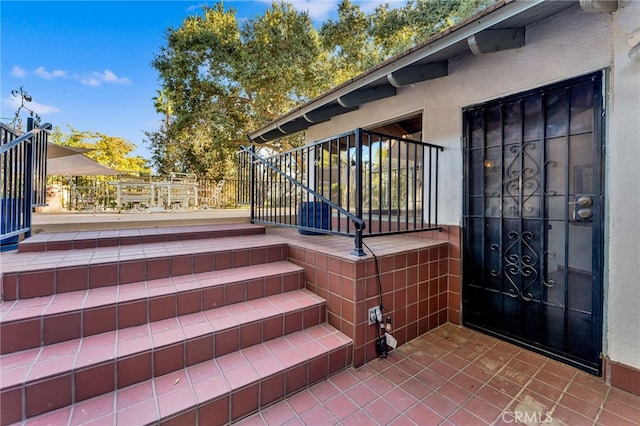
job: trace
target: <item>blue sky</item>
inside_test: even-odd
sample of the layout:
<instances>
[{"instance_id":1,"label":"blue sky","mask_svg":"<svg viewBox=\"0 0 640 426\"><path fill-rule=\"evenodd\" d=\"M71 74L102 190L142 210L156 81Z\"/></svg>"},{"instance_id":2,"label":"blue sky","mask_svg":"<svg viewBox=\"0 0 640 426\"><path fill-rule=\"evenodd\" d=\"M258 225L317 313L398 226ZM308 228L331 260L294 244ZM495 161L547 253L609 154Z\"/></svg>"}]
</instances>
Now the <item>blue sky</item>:
<instances>
[{"instance_id":1,"label":"blue sky","mask_svg":"<svg viewBox=\"0 0 640 426\"><path fill-rule=\"evenodd\" d=\"M142 131L157 129L160 116L154 111L152 99L160 87L157 74L150 64L154 56L164 44L165 30L169 27L179 27L185 17L198 13L203 5L212 5L216 2L185 1L11 1L1 0L0 5L0 74L0 116L5 123L11 121L20 100L12 96L11 91L23 87L34 99L28 106L41 116L43 122L49 122L65 131L68 125L82 131L95 131L124 138L138 146L134 153L150 159ZM300 10L306 10L318 25L326 19L336 17L338 0L306 0L291 2ZM272 1L227 1L225 7L236 9L238 20L264 13ZM368 12L383 1L358 1L362 8Z\"/></svg>"}]
</instances>

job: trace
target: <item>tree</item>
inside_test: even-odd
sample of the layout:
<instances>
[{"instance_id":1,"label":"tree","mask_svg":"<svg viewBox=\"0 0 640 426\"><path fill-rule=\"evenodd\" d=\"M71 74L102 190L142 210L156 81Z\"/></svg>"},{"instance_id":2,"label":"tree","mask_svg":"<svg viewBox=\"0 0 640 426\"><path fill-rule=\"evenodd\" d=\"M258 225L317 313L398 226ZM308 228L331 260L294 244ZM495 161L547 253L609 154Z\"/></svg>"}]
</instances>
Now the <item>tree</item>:
<instances>
[{"instance_id":1,"label":"tree","mask_svg":"<svg viewBox=\"0 0 640 426\"><path fill-rule=\"evenodd\" d=\"M156 172L161 175L167 175L174 171L178 171L182 169L179 165L181 163L180 158L180 154L177 144L173 144L169 133L174 115L173 107L164 90L157 90L157 96L152 98L156 112L162 115L163 119L160 123L159 129L154 131L145 131L144 133L153 148L152 151L152 162L155 166Z\"/></svg>"},{"instance_id":2,"label":"tree","mask_svg":"<svg viewBox=\"0 0 640 426\"><path fill-rule=\"evenodd\" d=\"M322 26L321 33L323 44L332 54L332 64L335 68L338 84L356 76L383 61L406 50L453 25L493 3L496 0L425 0L409 1L401 8L391 8L388 3L378 6L373 14L367 15L361 11L360 5L352 4L351 0L342 0L338 7L338 20L334 21L330 20Z\"/></svg>"},{"instance_id":3,"label":"tree","mask_svg":"<svg viewBox=\"0 0 640 426\"><path fill-rule=\"evenodd\" d=\"M172 119L165 119L166 128L163 133L147 134L154 153L154 164L159 168L166 167L162 159L167 155L173 156L174 167L218 179L229 167L228 160L239 144L246 143L246 134L328 88L331 81L326 65L326 55L310 19L306 13L296 11L289 3L274 3L264 15L248 20L241 27L236 20L234 10L225 10L222 3L201 9L203 14L187 17L179 28L167 30L166 43L151 65L158 70L163 89L163 96L172 108ZM289 146L300 139L296 138L283 142L282 146Z\"/></svg>"},{"instance_id":4,"label":"tree","mask_svg":"<svg viewBox=\"0 0 640 426\"><path fill-rule=\"evenodd\" d=\"M384 59L382 52L371 36L374 23L372 17L363 13L358 5L354 5L350 0L343 0L338 7L338 17L336 21L330 20L323 24L320 32L324 46L331 54L331 66L336 70L334 84L339 84L359 74L363 71L374 66Z\"/></svg>"},{"instance_id":5,"label":"tree","mask_svg":"<svg viewBox=\"0 0 640 426\"><path fill-rule=\"evenodd\" d=\"M388 5L379 6L373 14L368 15L350 0L342 0L338 9L338 19L325 22L319 32L315 29L307 13L297 11L289 2L274 2L264 14L239 24L233 9L225 10L222 1L211 7L204 7L200 14L187 17L179 28L169 28L165 35L166 43L151 63L158 72L162 88L153 102L163 119L159 131L146 133L153 152L153 163L163 174L172 171L191 172L214 179L228 177L229 170L236 170L232 158L238 144L246 143L247 134L334 86L342 83L455 23L494 0L411 0L404 7L391 9ZM301 145L303 137L295 135L267 145L276 151Z\"/></svg>"}]
</instances>

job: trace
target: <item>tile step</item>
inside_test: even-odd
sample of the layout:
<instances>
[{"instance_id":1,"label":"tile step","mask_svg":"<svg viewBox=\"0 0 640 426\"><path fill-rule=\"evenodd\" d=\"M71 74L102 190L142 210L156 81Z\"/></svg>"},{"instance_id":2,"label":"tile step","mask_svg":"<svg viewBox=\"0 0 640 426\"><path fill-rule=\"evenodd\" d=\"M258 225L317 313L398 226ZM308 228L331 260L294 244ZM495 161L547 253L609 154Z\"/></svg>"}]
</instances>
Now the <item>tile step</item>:
<instances>
[{"instance_id":1,"label":"tile step","mask_svg":"<svg viewBox=\"0 0 640 426\"><path fill-rule=\"evenodd\" d=\"M99 395L80 401L70 400L75 383L77 396L78 377L69 377L47 386L40 384L9 390L3 393L3 403L11 403L11 409L7 409L5 420L12 422L28 418L38 424L83 424L91 421L97 424L126 424L135 418L136 424L195 424L220 425L237 420L345 369L351 364L352 340L327 324L320 324L291 334L253 345L214 359L201 362L118 389L101 389ZM99 378L86 378L98 386ZM26 401L26 406L22 407L21 400Z\"/></svg>"},{"instance_id":2,"label":"tile step","mask_svg":"<svg viewBox=\"0 0 640 426\"><path fill-rule=\"evenodd\" d=\"M244 236L141 244L121 247L106 247L35 253L14 253L2 256L3 270L2 279L3 301L46 296L55 294L164 278L287 260L287 245L281 241L264 235Z\"/></svg>"},{"instance_id":3,"label":"tile step","mask_svg":"<svg viewBox=\"0 0 640 426\"><path fill-rule=\"evenodd\" d=\"M326 301L307 290L303 289L219 308L101 334L5 355L0 358L2 381L0 391L3 396L23 392L28 417L44 412L38 401L46 395L54 395L67 403L81 401L179 370L215 358L221 357L255 345L266 344L273 350L277 345L268 341L306 330L304 335L317 336L315 330L325 330L328 325L317 328L326 319ZM297 351L301 351L300 345L306 345L305 357L315 357L324 351L321 342L298 340L292 336ZM59 408L67 404L46 401L46 405ZM282 345L288 341L280 339Z\"/></svg>"},{"instance_id":4,"label":"tile step","mask_svg":"<svg viewBox=\"0 0 640 426\"><path fill-rule=\"evenodd\" d=\"M130 245L157 242L181 241L247 235L257 235L266 233L264 227L246 223L227 224L157 227L126 229L87 231L71 232L46 232L37 234L19 243L18 248L18 253L52 251Z\"/></svg>"},{"instance_id":5,"label":"tile step","mask_svg":"<svg viewBox=\"0 0 640 426\"><path fill-rule=\"evenodd\" d=\"M285 261L257 265L114 286L59 294L29 299L3 302L0 320L0 353L4 354L115 330L184 315L304 288L304 268Z\"/></svg>"}]
</instances>

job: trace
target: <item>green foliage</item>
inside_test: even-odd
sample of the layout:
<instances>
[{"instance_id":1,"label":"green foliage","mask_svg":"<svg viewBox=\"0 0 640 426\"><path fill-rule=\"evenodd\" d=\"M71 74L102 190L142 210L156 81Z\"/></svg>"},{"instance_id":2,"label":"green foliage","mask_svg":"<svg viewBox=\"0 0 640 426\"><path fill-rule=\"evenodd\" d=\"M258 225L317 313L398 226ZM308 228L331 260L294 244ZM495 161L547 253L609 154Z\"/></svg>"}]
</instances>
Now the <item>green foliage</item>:
<instances>
[{"instance_id":1,"label":"green foliage","mask_svg":"<svg viewBox=\"0 0 640 426\"><path fill-rule=\"evenodd\" d=\"M232 157L239 143L246 143L246 134L329 87L319 37L306 13L297 12L289 3L274 3L264 15L246 21L241 27L236 19L234 10L225 10L222 3L203 8L201 14L188 17L179 28L166 30L166 43L151 64L159 73L163 88L154 100L157 110L165 115L164 123L158 131L146 133L152 147L154 164L161 174L172 171L189 172L215 179L224 178L226 170L232 168Z\"/></svg>"},{"instance_id":2,"label":"green foliage","mask_svg":"<svg viewBox=\"0 0 640 426\"><path fill-rule=\"evenodd\" d=\"M244 51L245 66L239 69L238 80L251 100L254 120L253 125L259 125L271 120L318 94L328 86L327 70L322 63L329 57L324 52L318 35L307 13L296 11L291 4L274 2L265 15L247 21L241 32Z\"/></svg>"},{"instance_id":3,"label":"green foliage","mask_svg":"<svg viewBox=\"0 0 640 426\"><path fill-rule=\"evenodd\" d=\"M363 71L375 65L384 59L382 52L371 35L374 25L373 16L368 16L362 12L359 6L355 5L349 0L343 0L338 7L338 21L330 20L323 24L320 33L322 37L324 47L332 54L331 59L332 67L336 70L334 83L339 84L359 74Z\"/></svg>"},{"instance_id":4,"label":"green foliage","mask_svg":"<svg viewBox=\"0 0 640 426\"><path fill-rule=\"evenodd\" d=\"M164 117L158 131L145 133L153 154L152 162L159 173L190 172L213 179L228 178L230 171L235 170L233 156L238 144L246 143L247 134L327 90L352 78L383 61L423 41L492 3L495 0L411 0L401 8L391 8L388 4L380 6L369 16L350 0L343 0L339 5L337 20L328 20L317 31L307 13L297 11L290 2L274 1L264 14L239 23L234 9L226 10L222 1L211 7L203 7L200 13L186 18L180 27L166 29L166 43L151 63L158 72L162 88L153 100L157 111ZM288 149L304 142L299 134L275 142L269 146L276 150Z\"/></svg>"},{"instance_id":5,"label":"green foliage","mask_svg":"<svg viewBox=\"0 0 640 426\"><path fill-rule=\"evenodd\" d=\"M388 3L377 7L373 14L367 15L362 12L359 6L348 0L342 0L338 8L339 16L337 21L328 20L322 27L321 34L324 46L332 53L332 63L339 76L336 83L341 83L352 78L383 61L404 51L426 40L430 37L456 24L462 20L492 4L496 0L423 0L409 1L401 8L391 8Z\"/></svg>"}]
</instances>

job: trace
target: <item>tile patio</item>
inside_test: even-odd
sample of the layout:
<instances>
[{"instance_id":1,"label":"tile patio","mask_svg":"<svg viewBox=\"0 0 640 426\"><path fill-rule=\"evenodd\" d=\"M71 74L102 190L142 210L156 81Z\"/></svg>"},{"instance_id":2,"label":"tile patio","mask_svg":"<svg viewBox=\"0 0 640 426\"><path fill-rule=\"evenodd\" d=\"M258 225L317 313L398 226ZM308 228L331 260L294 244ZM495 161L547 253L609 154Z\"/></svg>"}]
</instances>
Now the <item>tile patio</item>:
<instances>
[{"instance_id":1,"label":"tile patio","mask_svg":"<svg viewBox=\"0 0 640 426\"><path fill-rule=\"evenodd\" d=\"M640 397L606 385L601 379L545 357L466 328L448 323L417 338L391 352L387 359L377 359L357 369L350 368L240 421L237 425L439 425L512 425L523 424L632 426L640 424Z\"/></svg>"},{"instance_id":2,"label":"tile patio","mask_svg":"<svg viewBox=\"0 0 640 426\"><path fill-rule=\"evenodd\" d=\"M399 341L409 341L390 353L388 359L375 359L358 368L336 368L327 380L321 380L317 368L309 367L309 387L273 404L282 388L301 389L289 384L298 379L293 368L286 375L270 376L276 366L265 357L275 355L280 364L315 354L318 348L303 344L316 337L334 349L341 343L321 334L336 331L324 325L289 336L265 336L276 341L248 347L261 339L250 321L267 306L287 326L284 300L266 278L257 295L247 283L245 303L234 296L239 277L250 282L268 273L294 275L328 270L333 283L353 278L353 271L318 262L319 257L346 258L353 246L351 239L323 237L307 239L290 230L270 229L260 237L266 247L258 252L251 224L238 233L234 225L217 226L208 237L216 236L215 245L204 238L202 224L193 231L180 227L181 237L171 238L171 229L104 230L65 242L70 235L40 235L32 241L40 251L2 254L3 271L26 272L31 264L55 269L48 274L57 278L49 303L43 305L38 298L2 304L3 320L19 320L26 337L32 330L28 326L43 319L45 327L33 346L15 348L23 352L3 357L4 368L13 368L12 374L3 375L1 382L18 384L31 377L35 380L26 395L49 399L64 395L56 390L73 386L66 371L75 370L75 403L42 416L29 419L22 424L96 424L125 425L154 424L159 417L170 424L224 424L221 414L232 407L226 418L240 418L237 424L254 425L415 425L535 424L570 425L640 425L640 397L608 386L599 378L510 344L454 324L456 317L444 316L445 324L410 340L408 314L401 312L394 323ZM110 350L87 351L96 368L85 368L85 355L75 345L104 347L104 338L126 337L138 331L149 341L166 349L167 359L175 360L173 348L183 346L198 359L185 358L185 369L180 365L151 378L150 352L109 342ZM438 250L442 242L397 236L372 239L367 242L394 274L406 270L409 277L408 255L394 255L405 250ZM298 308L314 314L314 325L326 316L322 305L318 319L317 296L302 288L297 290L278 278L278 290L296 290L286 298ZM208 312L226 321L212 326L199 310L214 290L236 305ZM115 377L111 355L95 364L94 354L115 354L129 349L142 355L123 359L133 376ZM220 337L215 355L210 349L211 331L233 331L235 339L225 351L226 334ZM173 325L156 337L140 318L141 314L163 326ZM452 243L449 258L448 274L460 269L456 245ZM126 268L91 275L87 262L101 269L118 262ZM301 352L292 360L279 353L286 342ZM214 356L216 369L205 373L196 363ZM157 308L172 294L170 314L156 315ZM51 373L52 369L65 372L45 386L38 380ZM106 304L99 321L94 317L96 297ZM114 283L127 284L116 291L102 283L105 273ZM213 398L213 403L185 412L185 407ZM286 256L283 244L289 244L288 257L297 261L282 270ZM204 302L194 304L193 290L202 291ZM238 389L231 397L217 397L231 388ZM451 277L445 289L458 291ZM376 294L365 294L367 302L376 302ZM32 273L34 282L41 280L42 271ZM326 289L331 310L333 288ZM261 379L260 386L245 384L252 379ZM398 292L409 300L402 289L392 288L388 293ZM158 256L162 261L148 261L148 255ZM246 348L233 352L244 339ZM295 310L291 319L306 316ZM74 312L79 307L85 312L82 317ZM40 338L49 346L38 348ZM137 308L147 300L147 310ZM182 344L184 336L194 339ZM214 265L223 271L210 271ZM264 408L252 415L258 405ZM438 256L432 263L443 263Z\"/></svg>"}]
</instances>

